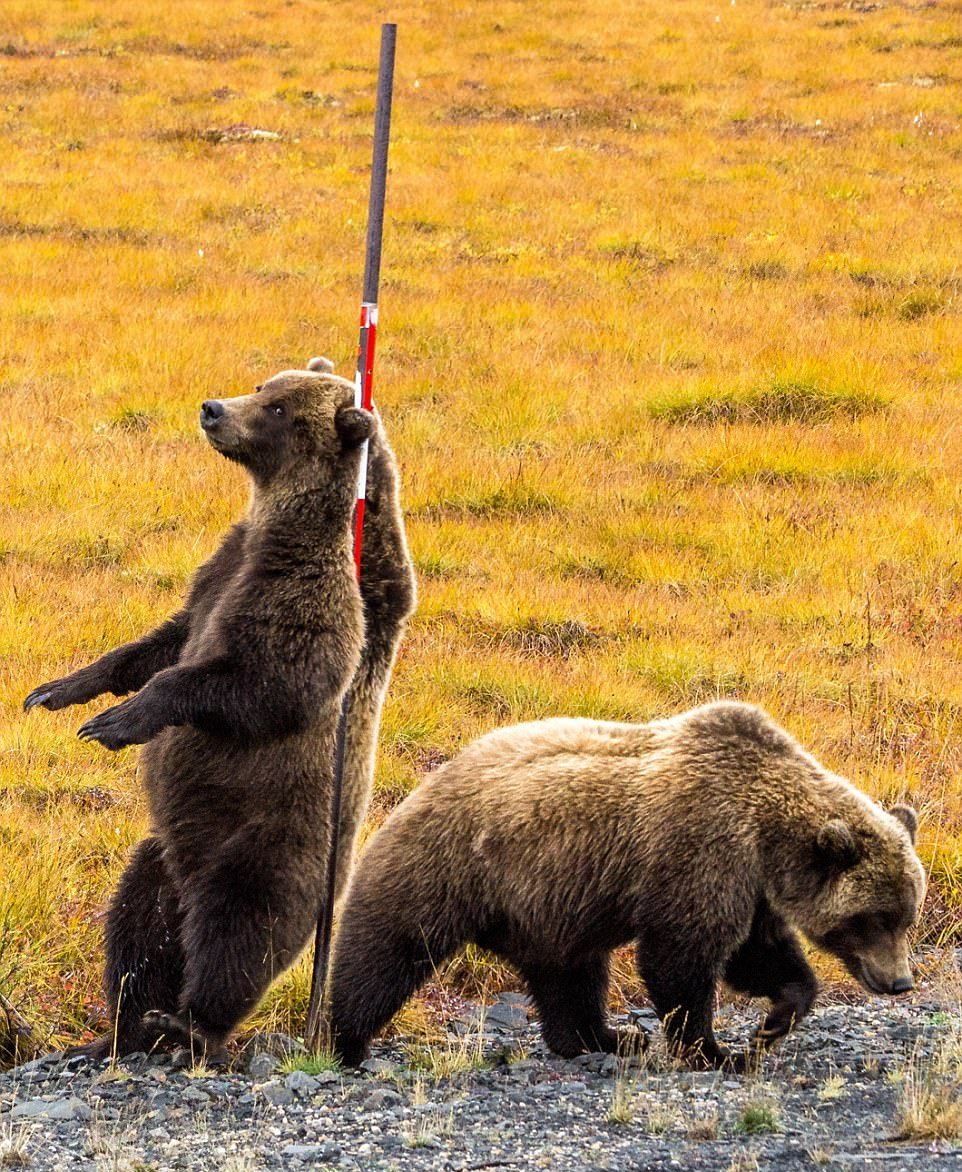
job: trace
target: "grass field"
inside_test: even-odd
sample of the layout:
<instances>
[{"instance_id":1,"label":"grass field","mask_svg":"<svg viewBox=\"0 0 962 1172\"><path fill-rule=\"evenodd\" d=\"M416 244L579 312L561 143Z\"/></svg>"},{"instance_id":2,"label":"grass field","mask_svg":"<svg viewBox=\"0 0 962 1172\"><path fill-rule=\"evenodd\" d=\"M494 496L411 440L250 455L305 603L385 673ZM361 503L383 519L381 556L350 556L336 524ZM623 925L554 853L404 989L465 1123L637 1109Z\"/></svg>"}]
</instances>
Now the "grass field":
<instances>
[{"instance_id":1,"label":"grass field","mask_svg":"<svg viewBox=\"0 0 962 1172\"><path fill-rule=\"evenodd\" d=\"M945 942L962 927L962 542L962 318L962 4L765 3L760 0L531 4L500 0L461 6L400 0L389 9L341 2L5 0L0 15L0 133L4 193L0 215L0 647L0 987L44 1033L75 1036L98 1009L101 909L144 820L135 749L114 755L74 739L83 712L20 714L26 691L145 629L174 609L192 571L247 502L242 474L209 452L195 425L201 399L246 391L274 371L326 352L349 374L355 345L379 20L400 25L377 395L399 458L422 599L385 711L374 822L429 768L476 734L501 723L559 713L642 720L721 695L761 702L827 763L886 800L908 794L922 812L921 852L933 878L921 937ZM273 1011L300 1012L307 982L302 966L273 997Z\"/></svg>"}]
</instances>

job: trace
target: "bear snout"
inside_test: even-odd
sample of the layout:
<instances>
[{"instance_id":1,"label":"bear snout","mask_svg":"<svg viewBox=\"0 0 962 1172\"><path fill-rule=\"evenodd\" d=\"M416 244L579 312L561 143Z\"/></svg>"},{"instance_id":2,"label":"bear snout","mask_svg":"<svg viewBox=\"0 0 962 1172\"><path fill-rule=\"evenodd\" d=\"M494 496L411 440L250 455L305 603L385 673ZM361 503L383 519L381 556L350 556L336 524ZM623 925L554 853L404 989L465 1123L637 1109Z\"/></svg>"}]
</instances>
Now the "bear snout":
<instances>
[{"instance_id":1,"label":"bear snout","mask_svg":"<svg viewBox=\"0 0 962 1172\"><path fill-rule=\"evenodd\" d=\"M853 973L869 991L877 994L897 996L910 992L914 987L914 981L906 964L892 965L885 964L884 959L874 958L875 963L862 956L858 961Z\"/></svg>"},{"instance_id":2,"label":"bear snout","mask_svg":"<svg viewBox=\"0 0 962 1172\"><path fill-rule=\"evenodd\" d=\"M207 429L216 424L225 413L225 408L222 402L217 400L207 400L202 403L200 411L200 424L202 428Z\"/></svg>"}]
</instances>

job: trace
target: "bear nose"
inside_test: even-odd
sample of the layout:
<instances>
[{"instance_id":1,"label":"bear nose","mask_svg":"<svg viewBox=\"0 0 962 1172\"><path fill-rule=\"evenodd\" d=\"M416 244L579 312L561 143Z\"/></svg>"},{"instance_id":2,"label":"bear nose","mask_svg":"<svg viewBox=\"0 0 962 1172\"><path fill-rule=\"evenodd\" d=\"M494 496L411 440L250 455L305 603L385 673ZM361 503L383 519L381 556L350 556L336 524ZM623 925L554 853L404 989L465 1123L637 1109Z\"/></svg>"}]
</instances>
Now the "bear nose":
<instances>
[{"instance_id":1,"label":"bear nose","mask_svg":"<svg viewBox=\"0 0 962 1172\"><path fill-rule=\"evenodd\" d=\"M891 990L892 994L897 995L911 991L914 987L914 983L911 977L899 977L892 983Z\"/></svg>"},{"instance_id":2,"label":"bear nose","mask_svg":"<svg viewBox=\"0 0 962 1172\"><path fill-rule=\"evenodd\" d=\"M216 423L219 418L224 414L225 409L222 403L216 400L209 400L202 403L200 414L200 422L202 427L208 427Z\"/></svg>"}]
</instances>

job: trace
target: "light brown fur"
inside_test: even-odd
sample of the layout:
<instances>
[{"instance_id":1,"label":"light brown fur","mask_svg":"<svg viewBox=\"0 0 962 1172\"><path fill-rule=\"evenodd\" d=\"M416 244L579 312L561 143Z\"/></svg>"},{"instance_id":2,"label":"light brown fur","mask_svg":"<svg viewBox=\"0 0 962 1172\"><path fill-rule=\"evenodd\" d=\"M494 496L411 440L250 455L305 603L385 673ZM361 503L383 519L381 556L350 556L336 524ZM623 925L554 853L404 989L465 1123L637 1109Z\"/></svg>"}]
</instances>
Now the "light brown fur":
<instances>
[{"instance_id":1,"label":"light brown fur","mask_svg":"<svg viewBox=\"0 0 962 1172\"><path fill-rule=\"evenodd\" d=\"M430 777L398 807L364 853L348 893L336 948L331 997L333 1030L346 1059L356 1061L370 1038L434 966L469 939L497 951L519 967L533 990L548 1043L563 1053L614 1048L618 1041L604 1023L604 990L610 949L637 940L639 966L674 1047L693 1061L717 1065L731 1060L711 1033L711 1007L717 982L724 977L748 993L772 997L773 1007L759 1036L766 1042L782 1035L809 1009L816 987L793 930L842 957L856 976L880 992L910 982L905 936L921 905L925 878L911 842L915 816L902 807L889 814L844 779L826 770L758 708L721 702L646 725L558 719L503 729L481 738ZM884 917L863 932L863 917Z\"/></svg>"}]
</instances>

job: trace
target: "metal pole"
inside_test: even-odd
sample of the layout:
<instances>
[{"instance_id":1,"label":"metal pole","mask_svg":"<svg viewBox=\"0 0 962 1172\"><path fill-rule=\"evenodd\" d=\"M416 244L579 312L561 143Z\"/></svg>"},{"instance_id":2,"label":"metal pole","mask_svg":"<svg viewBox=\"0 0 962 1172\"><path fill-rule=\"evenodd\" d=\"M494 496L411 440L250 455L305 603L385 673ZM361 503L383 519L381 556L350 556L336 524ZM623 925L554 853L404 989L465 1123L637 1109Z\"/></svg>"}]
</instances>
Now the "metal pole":
<instances>
[{"instance_id":1,"label":"metal pole","mask_svg":"<svg viewBox=\"0 0 962 1172\"><path fill-rule=\"evenodd\" d=\"M382 27L366 246L355 391L355 404L368 410L372 408L373 374L378 314L378 299L396 39L396 24L386 22ZM316 930L314 960L305 1041L309 1050L316 1051L322 1047L324 1027L324 997L329 962L337 865L338 832L350 706L348 692L343 700L336 736L331 811L331 833L325 886ZM360 455L353 529L353 545L356 574L360 583L362 545L369 444L365 441Z\"/></svg>"}]
</instances>

